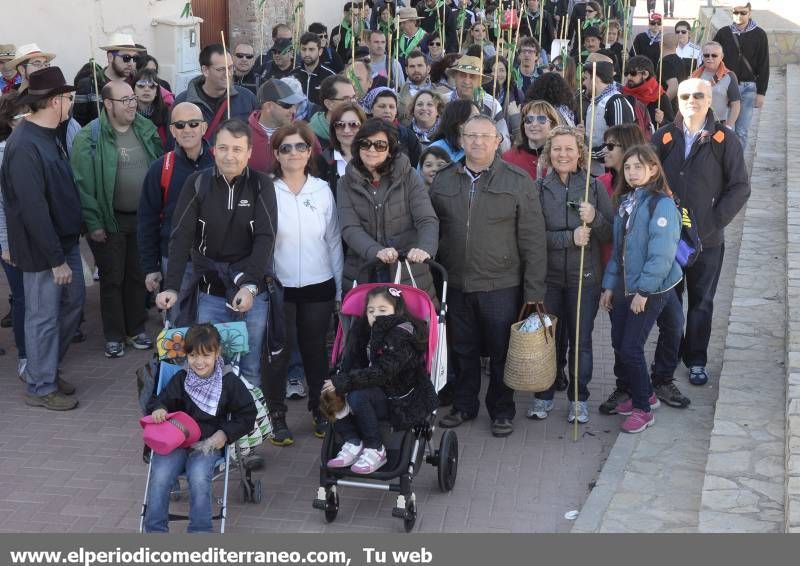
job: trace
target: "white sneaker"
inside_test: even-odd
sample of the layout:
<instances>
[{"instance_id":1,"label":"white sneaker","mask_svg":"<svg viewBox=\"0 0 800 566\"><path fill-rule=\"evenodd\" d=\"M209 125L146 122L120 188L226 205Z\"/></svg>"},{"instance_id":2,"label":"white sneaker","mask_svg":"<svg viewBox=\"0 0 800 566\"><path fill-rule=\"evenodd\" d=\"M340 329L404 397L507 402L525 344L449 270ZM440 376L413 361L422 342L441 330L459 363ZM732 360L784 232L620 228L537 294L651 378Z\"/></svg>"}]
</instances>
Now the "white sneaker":
<instances>
[{"instance_id":1,"label":"white sneaker","mask_svg":"<svg viewBox=\"0 0 800 566\"><path fill-rule=\"evenodd\" d=\"M369 448L365 448L362 452L356 463L352 465L350 469L355 473L362 474L369 474L374 472L386 464L387 460L385 447L381 446L380 449Z\"/></svg>"},{"instance_id":2,"label":"white sneaker","mask_svg":"<svg viewBox=\"0 0 800 566\"><path fill-rule=\"evenodd\" d=\"M286 399L301 399L307 397L307 391L304 383L302 379L289 379L287 384L286 395Z\"/></svg>"},{"instance_id":3,"label":"white sneaker","mask_svg":"<svg viewBox=\"0 0 800 566\"><path fill-rule=\"evenodd\" d=\"M583 424L587 423L589 420L588 404L584 400L584 402L579 401L570 403L570 410L568 414L568 422L573 423L576 418L576 411L577 413L577 419L578 423Z\"/></svg>"},{"instance_id":4,"label":"white sneaker","mask_svg":"<svg viewBox=\"0 0 800 566\"><path fill-rule=\"evenodd\" d=\"M342 468L351 466L358 459L362 452L363 445L360 441L358 445L346 442L342 447L337 456L327 462L327 466L331 468Z\"/></svg>"},{"instance_id":5,"label":"white sneaker","mask_svg":"<svg viewBox=\"0 0 800 566\"><path fill-rule=\"evenodd\" d=\"M543 420L547 418L548 414L554 407L554 400L547 400L534 398L530 406L527 411L526 416L531 419Z\"/></svg>"}]
</instances>

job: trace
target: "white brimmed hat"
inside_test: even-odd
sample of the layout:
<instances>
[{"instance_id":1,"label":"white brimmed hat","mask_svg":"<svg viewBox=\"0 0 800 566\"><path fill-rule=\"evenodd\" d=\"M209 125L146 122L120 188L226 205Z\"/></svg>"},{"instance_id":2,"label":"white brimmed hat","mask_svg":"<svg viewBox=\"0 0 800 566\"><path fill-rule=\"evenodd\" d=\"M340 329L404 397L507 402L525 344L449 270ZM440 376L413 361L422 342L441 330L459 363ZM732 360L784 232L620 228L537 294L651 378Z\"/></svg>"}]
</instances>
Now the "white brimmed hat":
<instances>
[{"instance_id":1,"label":"white brimmed hat","mask_svg":"<svg viewBox=\"0 0 800 566\"><path fill-rule=\"evenodd\" d=\"M48 62L55 58L55 54L44 52L34 43L23 45L16 49L14 56L14 58L6 63L7 68L14 68L23 62L34 57L41 57L46 58Z\"/></svg>"},{"instance_id":2,"label":"white brimmed hat","mask_svg":"<svg viewBox=\"0 0 800 566\"><path fill-rule=\"evenodd\" d=\"M111 51L123 50L144 51L146 49L137 46L131 34L115 33L110 36L109 44L104 46L100 46L100 50Z\"/></svg>"}]
</instances>

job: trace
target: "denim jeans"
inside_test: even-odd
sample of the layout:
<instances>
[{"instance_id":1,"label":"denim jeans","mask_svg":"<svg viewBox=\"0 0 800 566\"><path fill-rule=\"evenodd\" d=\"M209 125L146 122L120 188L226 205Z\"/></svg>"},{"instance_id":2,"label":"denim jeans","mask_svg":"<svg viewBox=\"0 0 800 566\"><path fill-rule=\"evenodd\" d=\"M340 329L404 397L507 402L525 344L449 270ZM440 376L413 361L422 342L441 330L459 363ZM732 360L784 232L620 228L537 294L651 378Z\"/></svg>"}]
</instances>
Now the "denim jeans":
<instances>
[{"instance_id":1,"label":"denim jeans","mask_svg":"<svg viewBox=\"0 0 800 566\"><path fill-rule=\"evenodd\" d=\"M472 417L477 415L479 408L479 396L481 385L481 352L485 351L490 359L490 379L485 400L490 419L494 420L502 418L514 419L515 414L514 391L503 383L504 370L510 335L510 327L517 319L521 302L521 292L519 287L505 289L466 293L454 288L448 289L448 329L452 334L453 357L458 371L455 382L453 409Z\"/></svg>"},{"instance_id":2,"label":"denim jeans","mask_svg":"<svg viewBox=\"0 0 800 566\"><path fill-rule=\"evenodd\" d=\"M693 265L685 269L685 277L677 287L678 298L682 303L683 297L683 291L685 286L688 297L688 304L686 322L686 328L681 346L681 356L686 367L707 365L707 351L711 333L713 313L713 303L721 271L724 255L724 245L712 248L704 248Z\"/></svg>"},{"instance_id":3,"label":"denim jeans","mask_svg":"<svg viewBox=\"0 0 800 566\"><path fill-rule=\"evenodd\" d=\"M165 533L169 531L168 523L170 496L170 492L178 476L185 471L190 491L188 533L212 532L212 516L211 499L212 481L215 462L222 456L222 450L216 450L208 454L190 449L178 448L166 455L153 454L144 525L145 532L156 532Z\"/></svg>"},{"instance_id":4,"label":"denim jeans","mask_svg":"<svg viewBox=\"0 0 800 566\"><path fill-rule=\"evenodd\" d=\"M756 91L756 84L753 82L740 82L739 87L741 102L741 108L740 113L735 124L735 131L741 142L743 149L747 149L748 137L748 131L752 120L757 92Z\"/></svg>"},{"instance_id":5,"label":"denim jeans","mask_svg":"<svg viewBox=\"0 0 800 566\"><path fill-rule=\"evenodd\" d=\"M139 261L136 227L137 214L118 214L115 215L119 226L119 232L108 232L106 241L102 243L89 239L89 243L99 269L100 279L100 302L104 336L107 342L125 342L126 338L139 335L144 332L147 318L145 279Z\"/></svg>"},{"instance_id":6,"label":"denim jeans","mask_svg":"<svg viewBox=\"0 0 800 566\"><path fill-rule=\"evenodd\" d=\"M241 375L256 387L261 387L261 378L260 363L262 346L267 328L268 314L268 292L261 293L255 297L251 309L245 313L239 313L227 307L225 298L200 292L198 301L197 318L198 323L209 322L213 324L245 320L249 341L249 352L241 357L240 364Z\"/></svg>"},{"instance_id":7,"label":"denim jeans","mask_svg":"<svg viewBox=\"0 0 800 566\"><path fill-rule=\"evenodd\" d=\"M356 444L362 440L365 448L379 448L382 444L379 422L388 418L388 402L384 391L377 387L353 390L345 396L350 409L350 414L334 423L334 429L342 438L346 442Z\"/></svg>"},{"instance_id":8,"label":"denim jeans","mask_svg":"<svg viewBox=\"0 0 800 566\"><path fill-rule=\"evenodd\" d=\"M611 336L615 357L614 372L618 379L625 383L626 389L631 395L633 406L646 412L650 412L649 399L653 392L644 353L644 347L650 332L662 310L668 298L666 293L650 295L647 299L644 312L635 315L630 308L633 296L625 296L622 288L614 291L611 315Z\"/></svg>"},{"instance_id":9,"label":"denim jeans","mask_svg":"<svg viewBox=\"0 0 800 566\"><path fill-rule=\"evenodd\" d=\"M284 309L287 341L284 349L264 371L266 380L264 391L270 411L286 413L287 407L285 402L288 369L293 352L299 350L306 373L308 388L308 410L314 412L318 410L322 384L328 373L326 338L334 308L334 300L318 302L302 302L284 301Z\"/></svg>"},{"instance_id":10,"label":"denim jeans","mask_svg":"<svg viewBox=\"0 0 800 566\"><path fill-rule=\"evenodd\" d=\"M561 328L556 334L559 343L556 350L566 353L569 344L569 354L567 358L569 369L570 382L567 392L569 401L574 401L575 374L574 369L575 354L574 349L577 307L577 287L564 288L548 285L545 296L545 309L559 319L557 323ZM578 382L578 401L586 401L589 397L588 384L591 380L593 370L592 337L594 322L599 305L600 290L598 286L592 285L585 285L582 291L581 311L579 377ZM548 390L534 395L540 399L553 399L555 391L555 383Z\"/></svg>"},{"instance_id":11,"label":"denim jeans","mask_svg":"<svg viewBox=\"0 0 800 566\"><path fill-rule=\"evenodd\" d=\"M651 368L651 379L654 386L672 382L674 378L674 374L680 359L680 346L683 333L684 323L683 309L677 293L674 289L665 293L667 297L662 311L657 320L658 332L658 339Z\"/></svg>"},{"instance_id":12,"label":"denim jeans","mask_svg":"<svg viewBox=\"0 0 800 566\"><path fill-rule=\"evenodd\" d=\"M25 372L28 394L45 396L57 390L56 382L58 365L65 355L80 322L86 293L79 247L77 243L72 249L65 253L65 259L72 272L72 279L69 284L60 286L55 283L52 270L37 272L23 272L23 279L25 302L25 343L28 362Z\"/></svg>"},{"instance_id":13,"label":"denim jeans","mask_svg":"<svg viewBox=\"0 0 800 566\"><path fill-rule=\"evenodd\" d=\"M0 260L7 277L8 282L11 293L11 303L12 325L19 359L26 358L25 337L25 299L23 279L23 274L17 267ZM83 277L81 270L81 278Z\"/></svg>"}]
</instances>

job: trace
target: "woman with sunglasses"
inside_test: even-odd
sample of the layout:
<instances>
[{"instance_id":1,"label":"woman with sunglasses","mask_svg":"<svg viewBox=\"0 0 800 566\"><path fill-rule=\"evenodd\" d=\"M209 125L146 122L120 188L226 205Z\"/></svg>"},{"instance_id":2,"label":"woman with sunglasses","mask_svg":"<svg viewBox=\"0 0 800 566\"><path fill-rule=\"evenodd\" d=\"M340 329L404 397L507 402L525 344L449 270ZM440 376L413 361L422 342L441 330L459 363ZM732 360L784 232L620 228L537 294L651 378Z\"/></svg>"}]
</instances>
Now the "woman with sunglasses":
<instances>
[{"instance_id":1,"label":"woman with sunglasses","mask_svg":"<svg viewBox=\"0 0 800 566\"><path fill-rule=\"evenodd\" d=\"M428 48L427 59L429 64L433 65L435 63L440 62L444 59L445 55L444 45L441 37L439 33L435 31L428 36L428 42L427 44Z\"/></svg>"},{"instance_id":2,"label":"woman with sunglasses","mask_svg":"<svg viewBox=\"0 0 800 566\"><path fill-rule=\"evenodd\" d=\"M157 73L151 69L145 68L137 73L134 83L134 93L137 98L137 112L144 117L149 119L156 127L163 146L167 147L169 120L171 108L175 97L169 92L162 89L157 80Z\"/></svg>"},{"instance_id":3,"label":"woman with sunglasses","mask_svg":"<svg viewBox=\"0 0 800 566\"><path fill-rule=\"evenodd\" d=\"M584 200L587 183L586 157L587 153L583 133L576 128L556 127L548 135L543 152L543 160L551 169L546 176L537 183L546 226L547 252L547 269L545 301L546 311L555 315L565 332L557 332L558 349L565 352L569 346L568 362L570 381L567 393L570 404L568 422L588 423L589 384L593 371L592 334L600 297L603 268L600 256L600 243L610 241L613 216L611 202L604 187L595 180L588 180L588 200ZM553 408L556 388L555 382L549 390L536 394L527 413L528 418L545 419ZM580 344L575 344L577 312L580 312ZM577 376L574 365L576 347L579 353L579 367ZM582 298L578 304L578 284L582 279ZM578 382L578 398L574 395L576 378ZM584 248L584 261L581 267L581 248Z\"/></svg>"},{"instance_id":4,"label":"woman with sunglasses","mask_svg":"<svg viewBox=\"0 0 800 566\"><path fill-rule=\"evenodd\" d=\"M540 160L541 153L551 129L563 124L561 117L554 107L544 100L533 100L525 105L522 110L523 123L519 133L517 144L511 149L502 154L502 159L523 169L535 180L548 174Z\"/></svg>"},{"instance_id":5,"label":"woman with sunglasses","mask_svg":"<svg viewBox=\"0 0 800 566\"><path fill-rule=\"evenodd\" d=\"M339 180L344 176L347 165L351 160L353 155L353 142L357 133L361 126L366 120L366 115L359 105L351 103L345 103L331 111L329 133L330 146L325 148L322 153L317 159L317 166L320 178L326 180L335 198L338 198L338 188Z\"/></svg>"},{"instance_id":6,"label":"woman with sunglasses","mask_svg":"<svg viewBox=\"0 0 800 566\"><path fill-rule=\"evenodd\" d=\"M432 206L429 195L419 174L412 168L407 156L399 150L396 128L382 119L371 118L361 127L354 140L354 154L338 187L338 205L342 235L347 247L343 278L345 291L351 287L353 280L367 276L360 273L363 266L378 260L385 265L374 274L378 281L387 282L395 279L395 268L402 271L401 282L411 284L411 276L399 261L402 253L410 263L413 277L418 287L427 291L431 297L436 297L430 270L422 262L435 256L438 245L438 220Z\"/></svg>"},{"instance_id":7,"label":"woman with sunglasses","mask_svg":"<svg viewBox=\"0 0 800 566\"><path fill-rule=\"evenodd\" d=\"M276 235L274 256L275 274L284 286L284 316L286 332L286 347L266 368L265 392L273 427L272 443L278 446L287 446L293 443L292 434L285 422L287 375L291 353L299 349L309 389L308 408L312 415L315 436L323 438L328 423L318 409L323 379L327 376L326 337L336 302L341 300L343 256L337 209L329 186L325 181L314 176L314 163L312 152L316 139L308 125L302 121L275 130L270 145L276 159L273 171L279 221Z\"/></svg>"}]
</instances>

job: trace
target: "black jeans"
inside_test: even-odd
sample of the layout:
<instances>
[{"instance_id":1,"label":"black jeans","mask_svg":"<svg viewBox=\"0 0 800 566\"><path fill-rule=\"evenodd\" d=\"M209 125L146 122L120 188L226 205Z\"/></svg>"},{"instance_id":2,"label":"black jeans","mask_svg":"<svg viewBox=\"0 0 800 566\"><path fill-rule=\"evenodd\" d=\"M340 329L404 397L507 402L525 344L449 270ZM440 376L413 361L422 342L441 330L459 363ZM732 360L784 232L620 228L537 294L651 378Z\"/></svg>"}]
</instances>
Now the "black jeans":
<instances>
[{"instance_id":1,"label":"black jeans","mask_svg":"<svg viewBox=\"0 0 800 566\"><path fill-rule=\"evenodd\" d=\"M651 378L654 386L672 382L674 378L674 373L679 363L680 357L679 353L684 323L683 309L675 289L666 292L667 297L662 311L657 320L659 335L651 369Z\"/></svg>"},{"instance_id":2,"label":"black jeans","mask_svg":"<svg viewBox=\"0 0 800 566\"><path fill-rule=\"evenodd\" d=\"M383 390L378 387L354 390L345 395L350 409L350 414L334 423L334 429L342 438L346 442L357 444L362 440L365 448L379 449L382 444L379 422L388 418L388 400Z\"/></svg>"},{"instance_id":3,"label":"black jeans","mask_svg":"<svg viewBox=\"0 0 800 566\"><path fill-rule=\"evenodd\" d=\"M101 244L89 238L89 243L99 269L100 281L101 316L106 342L124 342L127 337L136 336L144 331L146 320L146 297L145 278L140 267L136 232L137 214L116 214L119 232L107 232L107 240Z\"/></svg>"},{"instance_id":4,"label":"black jeans","mask_svg":"<svg viewBox=\"0 0 800 566\"><path fill-rule=\"evenodd\" d=\"M510 327L517 319L521 302L521 290L517 287L498 290L466 293L456 289L448 289L448 324L452 337L453 354L458 372L455 383L453 409L472 417L478 414L481 382L481 366L480 359L482 350L486 351L490 359L490 380L485 400L488 413L492 420L503 418L513 419L515 415L514 391L503 383L504 368L510 336Z\"/></svg>"},{"instance_id":5,"label":"black jeans","mask_svg":"<svg viewBox=\"0 0 800 566\"><path fill-rule=\"evenodd\" d=\"M693 265L685 270L685 279L677 286L678 298L682 303L684 286L688 295L688 305L686 321L686 328L681 346L681 355L683 362L687 367L707 365L707 351L711 333L713 312L713 303L721 271L724 255L724 243L720 247L704 248Z\"/></svg>"},{"instance_id":6,"label":"black jeans","mask_svg":"<svg viewBox=\"0 0 800 566\"><path fill-rule=\"evenodd\" d=\"M650 295L647 299L644 312L637 314L633 313L630 308L633 296L625 296L622 288L614 291L611 315L611 338L615 356L614 373L618 380L623 382L631 396L634 408L650 412L649 399L653 392L645 358L644 347L650 332L668 299L667 293Z\"/></svg>"},{"instance_id":7,"label":"black jeans","mask_svg":"<svg viewBox=\"0 0 800 566\"><path fill-rule=\"evenodd\" d=\"M574 401L574 381L575 377L574 366L575 357L574 348L577 307L577 287L564 288L548 285L545 297L545 310L558 318L557 343L557 350L566 353L569 345L569 354L567 360L569 367L570 383L567 392L569 401ZM599 306L600 288L594 285L585 285L582 291L579 360L578 401L586 401L589 397L588 384L591 380L593 369L592 338L594 322ZM540 399L553 399L555 391L555 383L548 390L534 395Z\"/></svg>"},{"instance_id":8,"label":"black jeans","mask_svg":"<svg viewBox=\"0 0 800 566\"><path fill-rule=\"evenodd\" d=\"M270 365L262 364L265 368L266 378L262 382L266 383L265 393L270 412L286 412L287 408L285 400L288 370L292 351L299 349L305 371L308 388L308 409L313 412L318 411L322 383L328 374L326 339L332 313L334 309L334 301L310 302L295 302L284 300L284 307L286 330L286 343L284 349Z\"/></svg>"}]
</instances>

